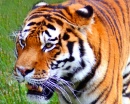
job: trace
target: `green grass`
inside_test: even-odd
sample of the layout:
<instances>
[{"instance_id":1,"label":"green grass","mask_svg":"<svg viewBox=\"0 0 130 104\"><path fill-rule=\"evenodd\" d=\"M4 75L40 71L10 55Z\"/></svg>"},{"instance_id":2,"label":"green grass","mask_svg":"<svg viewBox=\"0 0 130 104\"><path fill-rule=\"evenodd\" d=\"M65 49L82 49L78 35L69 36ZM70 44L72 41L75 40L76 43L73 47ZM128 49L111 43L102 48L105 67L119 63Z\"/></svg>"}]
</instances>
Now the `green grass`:
<instances>
[{"instance_id":1,"label":"green grass","mask_svg":"<svg viewBox=\"0 0 130 104\"><path fill-rule=\"evenodd\" d=\"M13 69L15 61L15 57L14 53L15 45L14 37L12 35L13 31L16 31L20 29L24 19L29 11L30 9L31 11L32 6L40 0L0 0L0 104L31 104L33 103L29 103L26 98L26 88L24 84L18 84L18 83L13 77ZM58 100L56 96L54 96L50 103L51 104L58 104ZM49 3L58 3L64 0L43 0Z\"/></svg>"}]
</instances>

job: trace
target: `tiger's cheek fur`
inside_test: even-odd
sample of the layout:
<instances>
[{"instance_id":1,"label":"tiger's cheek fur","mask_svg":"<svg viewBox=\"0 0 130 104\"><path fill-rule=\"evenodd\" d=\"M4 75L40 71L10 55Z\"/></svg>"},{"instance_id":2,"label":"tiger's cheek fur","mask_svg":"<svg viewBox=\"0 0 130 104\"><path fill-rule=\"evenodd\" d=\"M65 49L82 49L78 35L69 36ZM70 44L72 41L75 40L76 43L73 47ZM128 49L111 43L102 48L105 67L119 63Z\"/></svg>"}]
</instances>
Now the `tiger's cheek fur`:
<instances>
[{"instance_id":1,"label":"tiger's cheek fur","mask_svg":"<svg viewBox=\"0 0 130 104\"><path fill-rule=\"evenodd\" d=\"M50 75L49 72L51 67L50 66L51 63L54 58L52 60L52 57L56 57L56 54L60 51L59 48L57 47L58 49L53 49L55 50L45 53L43 53L43 49L42 51L40 46L42 46L38 44L37 46L35 43L36 42L32 40L34 39L35 41L35 37L31 39L26 43L26 46L22 49L19 43L17 43L17 51L18 55L16 63L16 67L15 65L16 69L18 67L23 67L29 70L35 69L34 70L35 72L33 76L30 77L34 78L38 78L47 77ZM39 73L43 73L44 75L43 77L42 74ZM31 42L31 46L29 45ZM36 45L33 45L34 44Z\"/></svg>"}]
</instances>

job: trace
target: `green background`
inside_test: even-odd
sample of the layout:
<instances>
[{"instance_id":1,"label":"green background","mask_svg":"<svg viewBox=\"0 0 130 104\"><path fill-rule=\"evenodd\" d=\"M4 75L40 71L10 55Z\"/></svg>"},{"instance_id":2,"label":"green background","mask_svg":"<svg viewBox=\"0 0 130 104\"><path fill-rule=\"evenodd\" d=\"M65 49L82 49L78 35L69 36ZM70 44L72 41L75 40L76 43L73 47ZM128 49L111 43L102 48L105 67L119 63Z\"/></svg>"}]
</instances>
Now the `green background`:
<instances>
[{"instance_id":1,"label":"green background","mask_svg":"<svg viewBox=\"0 0 130 104\"><path fill-rule=\"evenodd\" d=\"M14 79L13 74L13 69L15 61L15 56L14 52L15 48L15 35L14 37L15 31L17 31L22 28L21 27L23 23L23 21L27 14L31 9L33 5L37 3L42 0L0 0L0 104L33 104L29 102L28 102L26 98L26 91L25 84L18 84L18 82ZM63 1L64 0L44 0L45 2L50 3L59 3ZM50 104L58 104L58 100L56 96L56 94L51 101Z\"/></svg>"}]
</instances>

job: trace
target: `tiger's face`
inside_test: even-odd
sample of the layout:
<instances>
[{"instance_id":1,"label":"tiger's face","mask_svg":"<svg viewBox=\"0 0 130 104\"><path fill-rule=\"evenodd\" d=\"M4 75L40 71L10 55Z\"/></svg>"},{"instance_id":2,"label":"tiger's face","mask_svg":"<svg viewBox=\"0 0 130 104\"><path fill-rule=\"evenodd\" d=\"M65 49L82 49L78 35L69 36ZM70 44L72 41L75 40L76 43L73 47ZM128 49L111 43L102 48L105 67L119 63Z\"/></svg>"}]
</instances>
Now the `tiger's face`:
<instances>
[{"instance_id":1,"label":"tiger's face","mask_svg":"<svg viewBox=\"0 0 130 104\"><path fill-rule=\"evenodd\" d=\"M76 4L66 7L61 7L48 5L44 5L36 8L28 15L26 19L22 30L18 33L17 37L16 46L17 58L15 66L14 74L17 80L20 82L26 81L27 83L28 93L28 97L33 100L43 102L41 101L50 99L56 89L61 91L61 87L67 83L68 82L72 82L74 83L79 81L86 77L86 72L87 74L91 73L91 68L93 67L95 60L93 52L89 45L87 41L86 32L85 32L89 26L92 22L92 16L93 14L92 9L90 6L82 7L84 6L77 4ZM70 12L70 14L66 14L66 12ZM78 20L74 19L78 17ZM79 20L82 19L82 21ZM74 8L77 7L76 9Z\"/></svg>"}]
</instances>

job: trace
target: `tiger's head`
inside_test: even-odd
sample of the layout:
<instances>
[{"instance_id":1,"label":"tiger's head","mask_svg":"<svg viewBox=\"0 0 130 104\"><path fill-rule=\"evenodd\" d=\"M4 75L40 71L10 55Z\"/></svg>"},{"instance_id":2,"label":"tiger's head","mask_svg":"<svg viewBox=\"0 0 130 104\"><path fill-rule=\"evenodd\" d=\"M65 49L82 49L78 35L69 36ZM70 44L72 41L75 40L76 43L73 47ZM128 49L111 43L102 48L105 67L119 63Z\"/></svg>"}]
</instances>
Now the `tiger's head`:
<instances>
[{"instance_id":1,"label":"tiger's head","mask_svg":"<svg viewBox=\"0 0 130 104\"><path fill-rule=\"evenodd\" d=\"M90 5L85 6L78 4L73 4L68 6L60 5L49 5L44 3L41 5L37 5L28 15L25 20L23 28L17 35L16 45L17 59L15 65L14 74L18 82L26 81L28 90L28 97L32 100L40 102L47 100L51 98L55 90L60 90L62 93L62 87L64 84L66 87L68 82L76 83L84 79L92 70L91 70L95 63L95 57L93 52L87 40L87 32L91 33L91 26L93 23L93 9Z\"/></svg>"}]
</instances>

